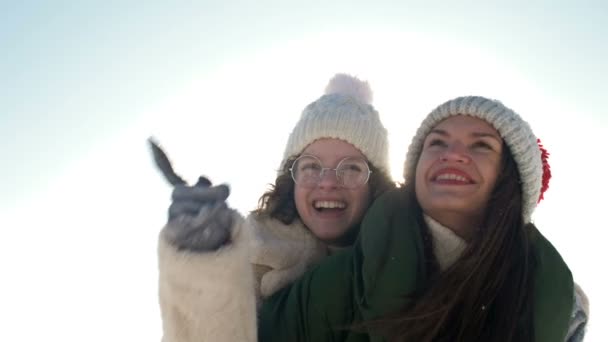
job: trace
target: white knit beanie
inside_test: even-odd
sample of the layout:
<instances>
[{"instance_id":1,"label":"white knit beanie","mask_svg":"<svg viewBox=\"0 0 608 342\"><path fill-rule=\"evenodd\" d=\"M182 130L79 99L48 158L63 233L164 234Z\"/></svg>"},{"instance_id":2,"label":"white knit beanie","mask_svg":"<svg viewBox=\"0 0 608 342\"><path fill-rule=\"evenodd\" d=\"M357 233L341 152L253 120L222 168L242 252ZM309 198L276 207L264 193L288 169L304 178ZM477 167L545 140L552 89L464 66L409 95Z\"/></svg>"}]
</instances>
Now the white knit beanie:
<instances>
[{"instance_id":1,"label":"white knit beanie","mask_svg":"<svg viewBox=\"0 0 608 342\"><path fill-rule=\"evenodd\" d=\"M496 129L508 147L515 160L521 179L523 205L522 206L524 223L530 222L532 213L548 184L550 173L546 158L549 154L543 149L528 123L523 120L519 115L498 101L478 96L468 96L458 98L445 102L430 113L424 120L412 140L407 153L404 171L404 175L407 181L409 175L414 175L417 163L420 156L425 138L438 123L451 116L460 115L467 115L481 119L487 122Z\"/></svg>"},{"instance_id":2,"label":"white knit beanie","mask_svg":"<svg viewBox=\"0 0 608 342\"><path fill-rule=\"evenodd\" d=\"M372 164L383 172L389 175L388 150L388 136L387 131L381 122L378 113L371 104L372 100L372 93L368 83L346 74L337 74L330 81L323 96L308 105L303 111L300 118L289 137L282 160L280 170L283 170L288 159L300 154L308 145L321 138L334 138L343 140L358 148Z\"/></svg>"}]
</instances>

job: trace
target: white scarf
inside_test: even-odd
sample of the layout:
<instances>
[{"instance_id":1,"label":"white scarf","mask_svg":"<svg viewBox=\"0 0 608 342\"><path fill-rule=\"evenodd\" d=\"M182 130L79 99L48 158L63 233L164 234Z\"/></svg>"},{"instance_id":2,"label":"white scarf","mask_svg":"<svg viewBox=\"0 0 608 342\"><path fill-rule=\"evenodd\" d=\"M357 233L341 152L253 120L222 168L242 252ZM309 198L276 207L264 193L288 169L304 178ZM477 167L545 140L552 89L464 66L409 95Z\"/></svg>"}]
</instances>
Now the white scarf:
<instances>
[{"instance_id":1,"label":"white scarf","mask_svg":"<svg viewBox=\"0 0 608 342\"><path fill-rule=\"evenodd\" d=\"M440 270L443 271L455 263L461 255L467 245L466 241L457 235L450 229L440 224L429 216L425 214L424 219L428 227L433 239L433 251L439 263Z\"/></svg>"}]
</instances>

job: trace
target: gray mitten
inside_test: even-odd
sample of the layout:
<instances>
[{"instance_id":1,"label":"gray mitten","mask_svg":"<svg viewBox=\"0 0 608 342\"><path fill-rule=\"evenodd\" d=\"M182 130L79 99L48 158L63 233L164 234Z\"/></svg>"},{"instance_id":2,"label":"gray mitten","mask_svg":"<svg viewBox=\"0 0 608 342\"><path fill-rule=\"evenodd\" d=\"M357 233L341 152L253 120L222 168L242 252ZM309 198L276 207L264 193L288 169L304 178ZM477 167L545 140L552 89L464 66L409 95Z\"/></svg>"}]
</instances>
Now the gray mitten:
<instances>
[{"instance_id":1,"label":"gray mitten","mask_svg":"<svg viewBox=\"0 0 608 342\"><path fill-rule=\"evenodd\" d=\"M227 207L225 202L230 192L227 185L211 186L211 182L205 177L201 176L195 186L188 186L185 180L175 173L166 154L154 139L150 137L149 142L155 163L166 179L174 188L172 195L172 202L169 209L169 220L162 233L168 242L180 249L184 249L196 251L213 251L228 243L231 235L231 230L233 210Z\"/></svg>"},{"instance_id":2,"label":"gray mitten","mask_svg":"<svg viewBox=\"0 0 608 342\"><path fill-rule=\"evenodd\" d=\"M225 201L230 193L227 185L210 186L206 185L201 185L200 181L196 186L176 185L172 194L172 203L169 209L169 220L163 232L167 241L178 248L196 251L213 251L228 243L231 233L233 210L227 206Z\"/></svg>"}]
</instances>

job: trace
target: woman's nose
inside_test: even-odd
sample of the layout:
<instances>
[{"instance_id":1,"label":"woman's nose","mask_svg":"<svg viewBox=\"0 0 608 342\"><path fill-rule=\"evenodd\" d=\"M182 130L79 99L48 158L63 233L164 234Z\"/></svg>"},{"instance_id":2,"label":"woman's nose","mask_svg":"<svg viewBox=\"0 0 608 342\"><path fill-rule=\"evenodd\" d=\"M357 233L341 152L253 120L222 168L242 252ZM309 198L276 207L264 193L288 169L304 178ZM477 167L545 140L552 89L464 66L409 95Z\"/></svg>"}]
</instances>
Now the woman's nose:
<instances>
[{"instance_id":1,"label":"woman's nose","mask_svg":"<svg viewBox=\"0 0 608 342\"><path fill-rule=\"evenodd\" d=\"M334 169L325 168L321 173L318 186L321 188L336 188L340 186L340 182Z\"/></svg>"},{"instance_id":2,"label":"woman's nose","mask_svg":"<svg viewBox=\"0 0 608 342\"><path fill-rule=\"evenodd\" d=\"M469 163L471 159L465 147L460 144L453 144L449 145L442 155L440 156L440 160L444 162Z\"/></svg>"}]
</instances>

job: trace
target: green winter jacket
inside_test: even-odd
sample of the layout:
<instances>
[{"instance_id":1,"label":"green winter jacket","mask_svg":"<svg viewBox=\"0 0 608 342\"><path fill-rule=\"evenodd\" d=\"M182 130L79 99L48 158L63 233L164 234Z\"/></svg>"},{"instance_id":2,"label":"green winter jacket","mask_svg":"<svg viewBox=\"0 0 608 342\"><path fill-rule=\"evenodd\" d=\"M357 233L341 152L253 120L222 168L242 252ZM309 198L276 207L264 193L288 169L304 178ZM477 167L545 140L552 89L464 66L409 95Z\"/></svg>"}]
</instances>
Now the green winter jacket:
<instances>
[{"instance_id":1,"label":"green winter jacket","mask_svg":"<svg viewBox=\"0 0 608 342\"><path fill-rule=\"evenodd\" d=\"M329 257L294 283L279 291L263 303L259 313L258 334L260 342L284 341L333 341L350 342L384 341L377 336L355 332L348 328L353 325L392 312L408 304L405 296L424 286L427 278L422 239L417 219L412 211L407 209L405 195L402 189L395 189L377 199L364 218L359 238L354 246ZM556 250L539 232L532 245L537 259L534 300L535 342L564 342L573 305L573 281L570 271Z\"/></svg>"}]
</instances>

